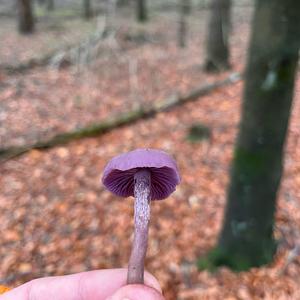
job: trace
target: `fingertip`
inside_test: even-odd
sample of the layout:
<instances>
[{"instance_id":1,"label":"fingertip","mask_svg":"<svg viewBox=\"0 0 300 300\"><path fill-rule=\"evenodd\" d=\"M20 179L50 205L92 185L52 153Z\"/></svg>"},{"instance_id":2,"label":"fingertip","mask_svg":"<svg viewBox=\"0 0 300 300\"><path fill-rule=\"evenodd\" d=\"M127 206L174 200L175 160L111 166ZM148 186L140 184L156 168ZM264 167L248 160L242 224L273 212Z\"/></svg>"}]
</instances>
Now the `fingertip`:
<instances>
[{"instance_id":1,"label":"fingertip","mask_svg":"<svg viewBox=\"0 0 300 300\"><path fill-rule=\"evenodd\" d=\"M127 285L123 287L116 291L113 295L106 299L107 300L142 300L140 299L147 300L164 300L164 298L160 292L154 288L145 285L135 284L133 285Z\"/></svg>"},{"instance_id":2,"label":"fingertip","mask_svg":"<svg viewBox=\"0 0 300 300\"><path fill-rule=\"evenodd\" d=\"M146 271L145 271L144 275L145 285L146 285L155 289L160 293L162 294L162 290L160 285L157 279L150 273Z\"/></svg>"}]
</instances>

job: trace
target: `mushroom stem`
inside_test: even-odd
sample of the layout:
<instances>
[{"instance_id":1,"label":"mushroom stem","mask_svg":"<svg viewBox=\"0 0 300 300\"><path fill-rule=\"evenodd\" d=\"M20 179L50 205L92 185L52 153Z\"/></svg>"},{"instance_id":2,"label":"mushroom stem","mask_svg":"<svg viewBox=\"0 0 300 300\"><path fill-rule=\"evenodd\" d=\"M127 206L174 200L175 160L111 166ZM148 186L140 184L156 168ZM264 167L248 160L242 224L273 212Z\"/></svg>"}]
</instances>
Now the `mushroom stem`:
<instances>
[{"instance_id":1,"label":"mushroom stem","mask_svg":"<svg viewBox=\"0 0 300 300\"><path fill-rule=\"evenodd\" d=\"M135 225L134 234L134 238L132 250L129 262L127 280L127 284L144 284L144 262L146 254L148 241L148 234L150 215L150 202L151 176L150 172L146 169L142 169L134 175L134 194L135 198L134 209L134 221Z\"/></svg>"}]
</instances>

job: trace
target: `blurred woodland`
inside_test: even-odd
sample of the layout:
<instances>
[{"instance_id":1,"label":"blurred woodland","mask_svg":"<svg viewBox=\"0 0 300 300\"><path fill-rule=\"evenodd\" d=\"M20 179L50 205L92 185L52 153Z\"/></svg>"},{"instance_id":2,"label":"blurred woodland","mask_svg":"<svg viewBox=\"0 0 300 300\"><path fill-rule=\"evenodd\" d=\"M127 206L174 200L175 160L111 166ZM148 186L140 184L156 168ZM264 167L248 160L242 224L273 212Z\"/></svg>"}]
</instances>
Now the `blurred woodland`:
<instances>
[{"instance_id":1,"label":"blurred woodland","mask_svg":"<svg viewBox=\"0 0 300 300\"><path fill-rule=\"evenodd\" d=\"M104 167L113 156L138 148L152 148L164 150L173 156L179 167L182 182L167 200L151 202L151 219L146 267L160 281L166 300L219 299L300 299L300 89L298 56L300 43L300 2L296 0L150 0L0 0L0 268L0 283L13 287L38 277L67 274L95 269L126 267L130 256L133 228L133 199L121 199L108 192L100 181Z\"/></svg>"}]
</instances>

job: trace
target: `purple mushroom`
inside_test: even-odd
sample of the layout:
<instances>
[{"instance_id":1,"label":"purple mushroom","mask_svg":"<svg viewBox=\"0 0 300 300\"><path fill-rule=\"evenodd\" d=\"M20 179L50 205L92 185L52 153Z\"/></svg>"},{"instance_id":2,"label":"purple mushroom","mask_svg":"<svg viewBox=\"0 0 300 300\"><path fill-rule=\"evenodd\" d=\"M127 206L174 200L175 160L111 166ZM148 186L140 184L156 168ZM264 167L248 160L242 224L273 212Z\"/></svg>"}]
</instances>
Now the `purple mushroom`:
<instances>
[{"instance_id":1,"label":"purple mushroom","mask_svg":"<svg viewBox=\"0 0 300 300\"><path fill-rule=\"evenodd\" d=\"M160 150L146 149L139 149L117 156L110 161L105 168L102 180L103 184L113 193L119 196L124 197L135 196L134 211L134 219L135 225L133 246L129 262L127 282L129 284L144 283L144 261L146 253L148 240L148 232L150 216L150 200L161 200L167 198L171 193L175 191L177 185L180 181L178 170L175 161L166 153Z\"/></svg>"}]
</instances>

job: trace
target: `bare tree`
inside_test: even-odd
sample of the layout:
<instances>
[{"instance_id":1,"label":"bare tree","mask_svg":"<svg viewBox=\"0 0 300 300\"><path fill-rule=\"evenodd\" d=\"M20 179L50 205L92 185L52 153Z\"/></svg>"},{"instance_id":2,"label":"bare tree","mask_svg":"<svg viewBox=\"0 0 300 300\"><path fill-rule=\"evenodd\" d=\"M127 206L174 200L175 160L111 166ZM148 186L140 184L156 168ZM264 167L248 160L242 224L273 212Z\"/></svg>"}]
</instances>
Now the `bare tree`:
<instances>
[{"instance_id":1,"label":"bare tree","mask_svg":"<svg viewBox=\"0 0 300 300\"><path fill-rule=\"evenodd\" d=\"M28 34L33 32L34 30L34 19L32 9L32 5L31 0L18 0L17 5L18 3L18 28L20 33L24 34Z\"/></svg>"},{"instance_id":2,"label":"bare tree","mask_svg":"<svg viewBox=\"0 0 300 300\"><path fill-rule=\"evenodd\" d=\"M188 32L187 23L187 16L190 12L191 8L190 6L191 6L190 0L179 0L179 6L178 4L179 10L179 19L178 38L178 46L184 48L186 44L187 30Z\"/></svg>"},{"instance_id":3,"label":"bare tree","mask_svg":"<svg viewBox=\"0 0 300 300\"><path fill-rule=\"evenodd\" d=\"M47 8L49 11L53 11L55 9L55 5L54 0L47 0Z\"/></svg>"},{"instance_id":4,"label":"bare tree","mask_svg":"<svg viewBox=\"0 0 300 300\"><path fill-rule=\"evenodd\" d=\"M230 22L230 18L231 0L212 0L211 4L210 13L210 19L208 24L206 46L206 59L204 65L204 69L208 72L217 72L228 69L230 67L229 58L229 42Z\"/></svg>"},{"instance_id":5,"label":"bare tree","mask_svg":"<svg viewBox=\"0 0 300 300\"><path fill-rule=\"evenodd\" d=\"M262 265L271 261L276 249L276 244L273 237L274 215L276 207L276 197L282 174L284 147L292 103L300 42L300 0L256 0L256 6L245 79L244 98L240 130L236 145L231 174L231 181L228 192L227 206L223 225L215 258L215 264L225 264L237 269L246 269L250 267Z\"/></svg>"},{"instance_id":6,"label":"bare tree","mask_svg":"<svg viewBox=\"0 0 300 300\"><path fill-rule=\"evenodd\" d=\"M83 0L83 17L86 19L88 19L92 17L92 11L91 0Z\"/></svg>"},{"instance_id":7,"label":"bare tree","mask_svg":"<svg viewBox=\"0 0 300 300\"><path fill-rule=\"evenodd\" d=\"M148 17L147 9L147 5L146 0L136 0L136 15L137 19L139 22L143 22L147 21Z\"/></svg>"}]
</instances>

